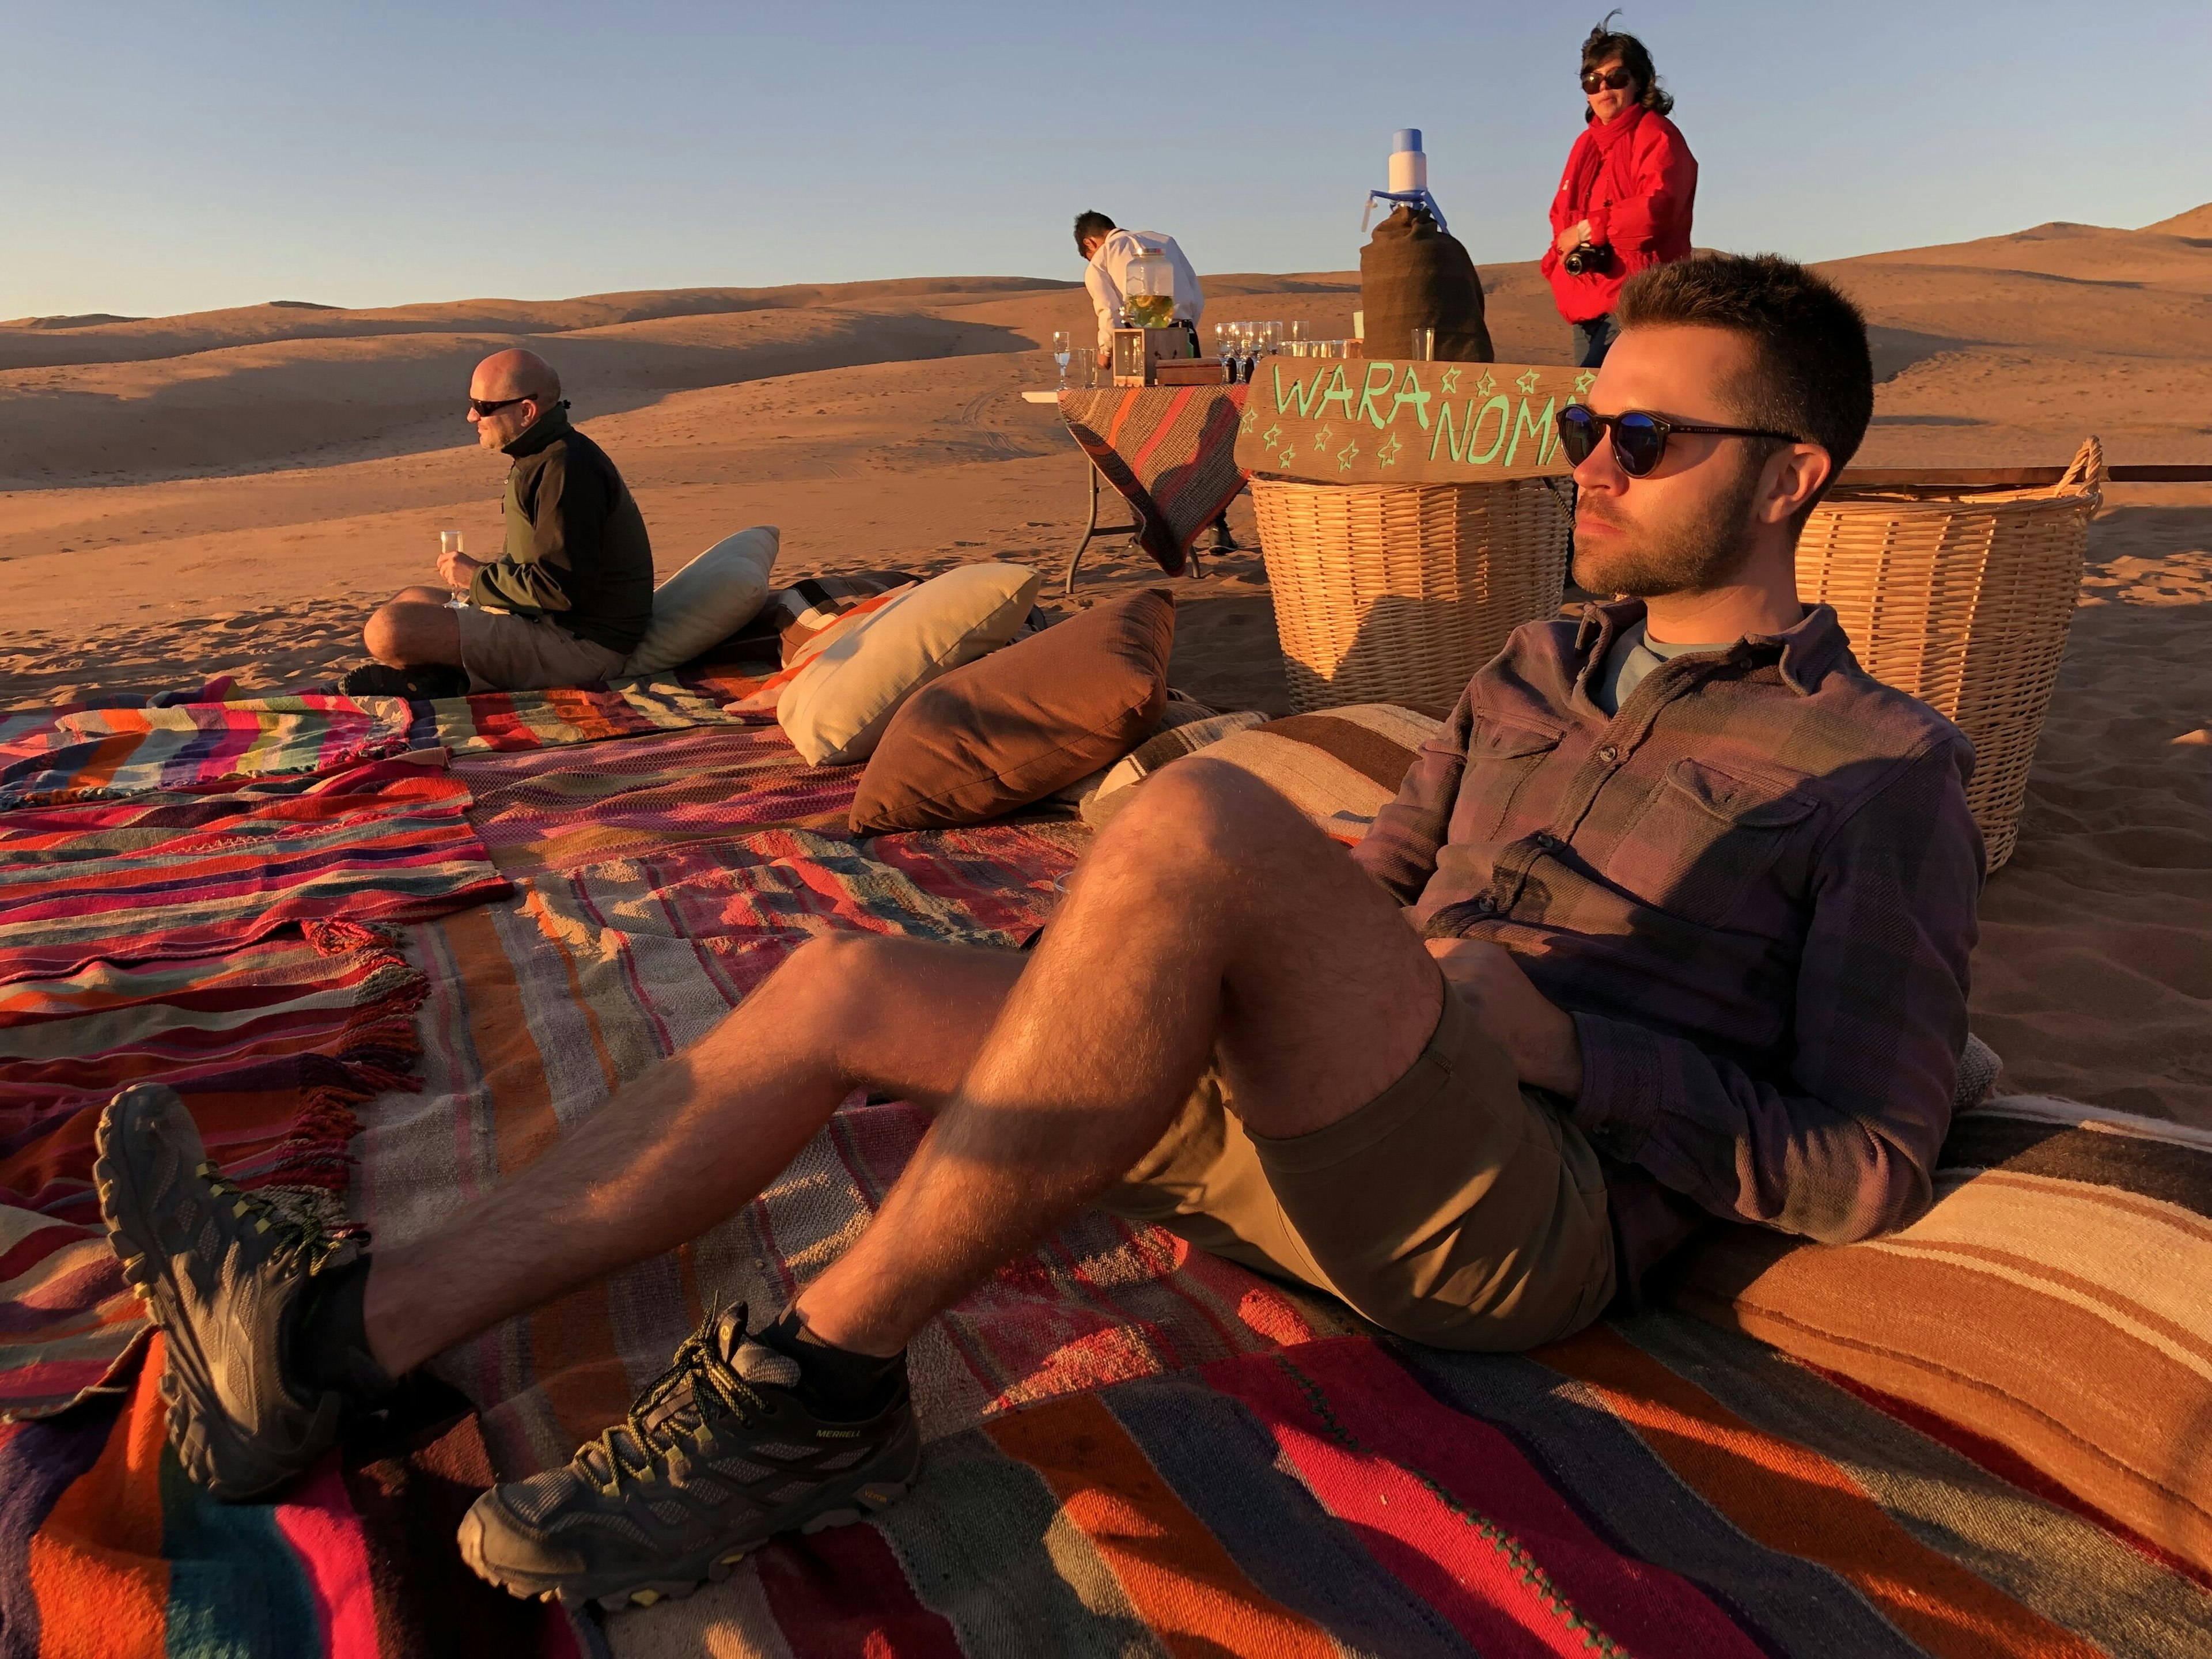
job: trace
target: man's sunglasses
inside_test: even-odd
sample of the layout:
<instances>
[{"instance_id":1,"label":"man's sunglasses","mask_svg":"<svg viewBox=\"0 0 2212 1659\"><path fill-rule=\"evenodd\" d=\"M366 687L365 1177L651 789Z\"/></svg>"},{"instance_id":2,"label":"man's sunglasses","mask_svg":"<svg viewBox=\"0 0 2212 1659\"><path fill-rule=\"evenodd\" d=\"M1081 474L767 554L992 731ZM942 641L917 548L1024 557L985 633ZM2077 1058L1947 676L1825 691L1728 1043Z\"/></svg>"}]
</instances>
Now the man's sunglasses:
<instances>
[{"instance_id":1,"label":"man's sunglasses","mask_svg":"<svg viewBox=\"0 0 2212 1659\"><path fill-rule=\"evenodd\" d=\"M1678 433L1767 439L1790 443L1803 441L1793 434L1763 429L1678 422L1644 411L1632 410L1615 416L1601 416L1584 405L1570 404L1555 416L1561 447L1572 465L1578 466L1595 451L1601 434L1610 434L1613 457L1623 472L1633 479L1647 477L1661 465L1670 435Z\"/></svg>"},{"instance_id":2,"label":"man's sunglasses","mask_svg":"<svg viewBox=\"0 0 2212 1659\"><path fill-rule=\"evenodd\" d=\"M470 410L480 417L487 416L504 408L531 400L530 395L500 400L489 400L470 398L467 404Z\"/></svg>"},{"instance_id":3,"label":"man's sunglasses","mask_svg":"<svg viewBox=\"0 0 2212 1659\"><path fill-rule=\"evenodd\" d=\"M1601 89L1621 90L1632 84L1634 79L1626 70L1617 70L1608 72L1589 70L1583 74L1580 80L1581 89L1586 94L1594 94Z\"/></svg>"}]
</instances>

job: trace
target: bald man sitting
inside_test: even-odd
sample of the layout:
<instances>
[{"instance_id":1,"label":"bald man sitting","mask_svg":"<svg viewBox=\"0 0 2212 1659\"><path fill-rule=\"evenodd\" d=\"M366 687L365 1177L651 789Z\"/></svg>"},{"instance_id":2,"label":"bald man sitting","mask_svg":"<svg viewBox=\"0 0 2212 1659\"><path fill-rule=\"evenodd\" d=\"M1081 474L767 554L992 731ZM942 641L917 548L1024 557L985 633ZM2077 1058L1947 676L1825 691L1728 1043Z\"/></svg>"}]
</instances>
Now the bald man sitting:
<instances>
[{"instance_id":1,"label":"bald man sitting","mask_svg":"<svg viewBox=\"0 0 2212 1659\"><path fill-rule=\"evenodd\" d=\"M408 586L374 613L363 630L364 647L376 662L344 676L339 688L349 696L449 696L476 691L582 685L614 677L646 633L651 609L654 569L646 527L637 505L611 461L592 441L570 426L557 375L550 362L529 350L511 349L487 357L473 371L468 410L482 447L513 457L505 497L506 546L497 561L478 561L457 552L441 555L438 572L452 590L466 590L468 607L453 607L449 593L428 586Z\"/></svg>"}]
</instances>

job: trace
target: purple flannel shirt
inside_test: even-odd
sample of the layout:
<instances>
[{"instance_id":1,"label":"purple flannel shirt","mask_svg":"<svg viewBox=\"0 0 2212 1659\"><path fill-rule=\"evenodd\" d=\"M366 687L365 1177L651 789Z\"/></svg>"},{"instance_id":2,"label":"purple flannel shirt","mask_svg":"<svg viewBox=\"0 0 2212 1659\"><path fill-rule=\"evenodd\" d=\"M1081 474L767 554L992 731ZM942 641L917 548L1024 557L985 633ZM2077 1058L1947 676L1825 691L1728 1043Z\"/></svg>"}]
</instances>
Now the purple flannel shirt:
<instances>
[{"instance_id":1,"label":"purple flannel shirt","mask_svg":"<svg viewBox=\"0 0 2212 1659\"><path fill-rule=\"evenodd\" d=\"M1625 1289L1711 1215L1840 1243L1904 1227L1925 1212L1967 1032L1966 994L1984 849L1964 796L1973 755L1965 734L1923 703L1870 678L1855 660L1832 607L1817 605L1788 631L1673 659L1650 672L1612 718L1589 699L1591 675L1644 606L1630 600L1521 628L1474 679L1354 854L1405 904L1427 936L1491 939L1510 951L1537 988L1575 1018L1585 1078L1570 1113L1604 1164Z\"/></svg>"}]
</instances>

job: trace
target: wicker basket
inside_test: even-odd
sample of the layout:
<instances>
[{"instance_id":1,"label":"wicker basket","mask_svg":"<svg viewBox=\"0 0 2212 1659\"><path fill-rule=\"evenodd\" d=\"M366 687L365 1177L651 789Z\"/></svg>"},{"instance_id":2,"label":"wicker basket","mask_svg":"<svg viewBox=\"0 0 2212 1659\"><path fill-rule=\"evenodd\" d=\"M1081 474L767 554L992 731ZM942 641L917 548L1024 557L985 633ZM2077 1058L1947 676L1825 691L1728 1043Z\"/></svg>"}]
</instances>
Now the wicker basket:
<instances>
[{"instance_id":1,"label":"wicker basket","mask_svg":"<svg viewBox=\"0 0 2212 1659\"><path fill-rule=\"evenodd\" d=\"M1441 712L1455 704L1476 671L1499 650L1515 626L1558 611L1565 574L1571 513L1547 480L1531 478L1484 484L1333 485L1254 477L1251 489L1292 704L1300 712L1361 702L1389 701Z\"/></svg>"},{"instance_id":2,"label":"wicker basket","mask_svg":"<svg viewBox=\"0 0 2212 1659\"><path fill-rule=\"evenodd\" d=\"M1839 488L1814 511L1798 544L1797 577L1802 597L1833 605L1860 663L1876 678L1922 699L1960 726L1976 746L1976 765L1967 799L1984 834L1993 872L2013 852L2033 755L2067 640L2082 572L2088 522L2100 503L2103 453L2094 436L2084 443L2063 481L2052 488L1989 491Z\"/></svg>"}]
</instances>

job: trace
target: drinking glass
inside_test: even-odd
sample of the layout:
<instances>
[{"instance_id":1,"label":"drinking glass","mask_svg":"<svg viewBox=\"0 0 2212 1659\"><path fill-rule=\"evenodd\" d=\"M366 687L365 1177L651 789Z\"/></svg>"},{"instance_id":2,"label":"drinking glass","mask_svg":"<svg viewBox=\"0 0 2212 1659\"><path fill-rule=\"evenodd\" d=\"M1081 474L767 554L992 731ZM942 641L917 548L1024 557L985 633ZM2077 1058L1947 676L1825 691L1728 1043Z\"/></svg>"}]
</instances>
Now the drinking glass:
<instances>
[{"instance_id":1,"label":"drinking glass","mask_svg":"<svg viewBox=\"0 0 2212 1659\"><path fill-rule=\"evenodd\" d=\"M1409 356L1415 361L1434 361L1435 330L1433 326L1414 327L1411 331Z\"/></svg>"},{"instance_id":2,"label":"drinking glass","mask_svg":"<svg viewBox=\"0 0 2212 1659\"><path fill-rule=\"evenodd\" d=\"M448 554L460 555L464 550L464 532L457 528L440 531L441 562ZM447 603L447 608L467 608L465 589L455 590Z\"/></svg>"},{"instance_id":3,"label":"drinking glass","mask_svg":"<svg viewBox=\"0 0 2212 1659\"><path fill-rule=\"evenodd\" d=\"M1270 320L1266 324L1267 336L1267 349L1269 355L1279 354L1285 337L1285 324L1279 320Z\"/></svg>"},{"instance_id":4,"label":"drinking glass","mask_svg":"<svg viewBox=\"0 0 2212 1659\"><path fill-rule=\"evenodd\" d=\"M1287 339L1294 347L1293 355L1304 355L1295 350L1295 347L1309 339L1308 325L1303 320L1293 319L1287 323Z\"/></svg>"},{"instance_id":5,"label":"drinking glass","mask_svg":"<svg viewBox=\"0 0 2212 1659\"><path fill-rule=\"evenodd\" d=\"M1059 389L1063 392L1068 389L1068 368L1071 359L1071 337L1067 331L1056 331L1052 334L1051 351L1059 372Z\"/></svg>"}]
</instances>

